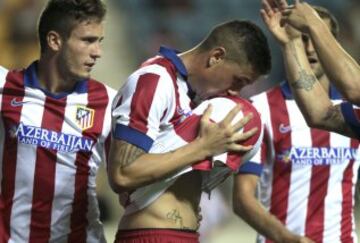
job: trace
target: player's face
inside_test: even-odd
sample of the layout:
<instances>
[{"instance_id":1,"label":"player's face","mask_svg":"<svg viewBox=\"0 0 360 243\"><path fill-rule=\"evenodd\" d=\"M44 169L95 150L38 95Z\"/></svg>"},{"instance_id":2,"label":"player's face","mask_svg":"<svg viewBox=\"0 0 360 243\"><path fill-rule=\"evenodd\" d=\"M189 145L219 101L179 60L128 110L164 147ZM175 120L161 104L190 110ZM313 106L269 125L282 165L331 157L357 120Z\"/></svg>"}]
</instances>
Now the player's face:
<instances>
[{"instance_id":1,"label":"player's face","mask_svg":"<svg viewBox=\"0 0 360 243\"><path fill-rule=\"evenodd\" d=\"M254 82L259 76L253 69L250 65L241 65L233 61L223 60L223 61L206 69L203 74L201 85L200 87L194 87L195 91L200 98L205 99L215 96L229 94L229 92L233 93L237 93L245 86Z\"/></svg>"},{"instance_id":2,"label":"player's face","mask_svg":"<svg viewBox=\"0 0 360 243\"><path fill-rule=\"evenodd\" d=\"M310 66L315 75L318 79L322 76L324 75L324 71L322 67L316 52L313 44L309 36L303 33L302 38L305 47L305 51L308 58L308 60L310 64ZM331 28L330 25L330 20L328 19L323 19L324 21L327 25L329 29Z\"/></svg>"},{"instance_id":3,"label":"player's face","mask_svg":"<svg viewBox=\"0 0 360 243\"><path fill-rule=\"evenodd\" d=\"M100 45L103 38L103 24L95 21L83 21L75 26L70 35L68 39L66 39L60 53L59 63L60 65L62 74L64 74L66 78L78 80L89 78L94 65L96 64L96 60L101 57L102 50Z\"/></svg>"}]
</instances>

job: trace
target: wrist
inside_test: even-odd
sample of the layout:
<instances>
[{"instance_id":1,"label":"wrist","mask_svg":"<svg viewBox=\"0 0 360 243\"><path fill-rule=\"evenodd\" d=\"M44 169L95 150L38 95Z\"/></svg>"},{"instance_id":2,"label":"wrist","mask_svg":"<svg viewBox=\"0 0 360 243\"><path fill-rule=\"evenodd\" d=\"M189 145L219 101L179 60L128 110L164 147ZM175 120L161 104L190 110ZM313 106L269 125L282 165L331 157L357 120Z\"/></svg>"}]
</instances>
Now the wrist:
<instances>
[{"instance_id":1,"label":"wrist","mask_svg":"<svg viewBox=\"0 0 360 243\"><path fill-rule=\"evenodd\" d=\"M281 48L285 49L291 46L296 45L302 44L302 40L301 37L295 37L297 38L290 39L286 42L281 43Z\"/></svg>"}]
</instances>

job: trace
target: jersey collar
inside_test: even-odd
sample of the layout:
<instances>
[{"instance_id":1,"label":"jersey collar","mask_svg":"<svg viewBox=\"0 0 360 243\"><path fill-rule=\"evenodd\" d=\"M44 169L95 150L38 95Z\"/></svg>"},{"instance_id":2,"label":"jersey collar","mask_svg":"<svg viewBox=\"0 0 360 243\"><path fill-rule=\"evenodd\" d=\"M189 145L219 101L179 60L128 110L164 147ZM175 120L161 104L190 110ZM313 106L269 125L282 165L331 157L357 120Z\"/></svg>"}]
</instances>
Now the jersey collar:
<instances>
[{"instance_id":1,"label":"jersey collar","mask_svg":"<svg viewBox=\"0 0 360 243\"><path fill-rule=\"evenodd\" d=\"M56 99L60 99L72 93L87 93L88 90L87 79L82 80L77 82L75 85L73 90L69 92L63 92L55 94L41 87L38 79L37 72L38 61L34 61L25 71L24 76L24 85L27 87L38 89L44 92L46 95Z\"/></svg>"},{"instance_id":2,"label":"jersey collar","mask_svg":"<svg viewBox=\"0 0 360 243\"><path fill-rule=\"evenodd\" d=\"M163 46L161 46L159 52L160 55L171 61L171 62L175 67L177 71L184 79L185 80L188 87L189 92L188 93L189 96L192 100L195 96L195 92L192 89L188 81L187 82L188 77L188 73L184 64L177 54L180 51Z\"/></svg>"}]
</instances>

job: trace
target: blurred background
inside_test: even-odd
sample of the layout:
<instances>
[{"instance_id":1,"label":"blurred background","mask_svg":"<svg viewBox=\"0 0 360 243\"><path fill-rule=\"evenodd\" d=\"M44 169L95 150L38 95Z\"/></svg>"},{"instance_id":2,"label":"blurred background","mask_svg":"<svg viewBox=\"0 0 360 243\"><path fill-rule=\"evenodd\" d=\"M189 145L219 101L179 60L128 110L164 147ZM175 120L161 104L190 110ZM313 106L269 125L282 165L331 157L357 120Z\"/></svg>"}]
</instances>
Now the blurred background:
<instances>
[{"instance_id":1,"label":"blurred background","mask_svg":"<svg viewBox=\"0 0 360 243\"><path fill-rule=\"evenodd\" d=\"M200 41L212 26L227 20L236 19L247 19L253 21L265 29L259 14L260 0L107 0L108 12L106 23L105 38L103 46L104 53L96 67L93 76L116 89L120 87L130 73L145 59L156 54L160 44L176 48L180 51L186 50L192 47ZM0 0L0 65L10 69L27 67L33 60L38 58L39 47L37 41L36 28L38 16L46 0ZM228 243L255 242L255 232L231 212L231 200L232 182L230 178L216 191L212 195L211 202L204 196L203 209L202 242L209 243ZM338 19L340 26L340 34L339 39L343 47L360 63L360 0L314 0L308 2L328 8ZM103 167L98 175L98 192L102 215L108 241L113 242L118 220L122 212L115 194L109 188ZM265 90L283 80L283 66L280 52L276 44L267 31L271 48L273 61L273 68L268 78L258 82L242 91L242 95L246 97ZM358 211L355 220L359 221Z\"/></svg>"}]
</instances>

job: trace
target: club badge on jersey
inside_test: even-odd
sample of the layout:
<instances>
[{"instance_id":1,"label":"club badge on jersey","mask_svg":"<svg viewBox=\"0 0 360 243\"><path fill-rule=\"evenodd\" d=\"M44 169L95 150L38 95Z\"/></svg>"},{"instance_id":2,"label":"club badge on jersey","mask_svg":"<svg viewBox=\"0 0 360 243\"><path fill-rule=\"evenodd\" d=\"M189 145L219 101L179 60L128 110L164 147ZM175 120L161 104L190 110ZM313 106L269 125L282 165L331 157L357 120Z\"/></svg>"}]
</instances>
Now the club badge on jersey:
<instances>
[{"instance_id":1,"label":"club badge on jersey","mask_svg":"<svg viewBox=\"0 0 360 243\"><path fill-rule=\"evenodd\" d=\"M83 130L85 130L91 128L93 125L93 123L95 111L94 109L88 108L84 106L78 106L76 112L76 121L78 126Z\"/></svg>"}]
</instances>

